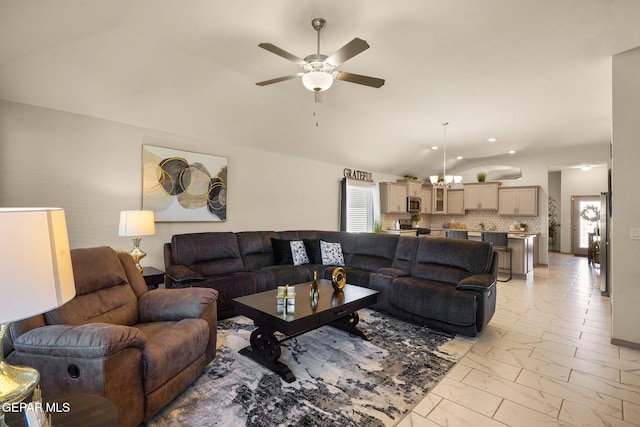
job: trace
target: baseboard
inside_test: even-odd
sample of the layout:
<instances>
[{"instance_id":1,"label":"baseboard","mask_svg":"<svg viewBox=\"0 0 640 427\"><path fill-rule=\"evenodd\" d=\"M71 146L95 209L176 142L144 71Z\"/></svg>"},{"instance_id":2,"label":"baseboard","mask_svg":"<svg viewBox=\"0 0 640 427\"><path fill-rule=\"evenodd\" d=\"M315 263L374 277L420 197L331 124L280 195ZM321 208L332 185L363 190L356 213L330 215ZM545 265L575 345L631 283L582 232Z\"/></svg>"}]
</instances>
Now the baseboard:
<instances>
[{"instance_id":1,"label":"baseboard","mask_svg":"<svg viewBox=\"0 0 640 427\"><path fill-rule=\"evenodd\" d=\"M636 343L623 340L614 338L611 339L611 344L615 345L629 348L634 349L640 349L640 343Z\"/></svg>"}]
</instances>

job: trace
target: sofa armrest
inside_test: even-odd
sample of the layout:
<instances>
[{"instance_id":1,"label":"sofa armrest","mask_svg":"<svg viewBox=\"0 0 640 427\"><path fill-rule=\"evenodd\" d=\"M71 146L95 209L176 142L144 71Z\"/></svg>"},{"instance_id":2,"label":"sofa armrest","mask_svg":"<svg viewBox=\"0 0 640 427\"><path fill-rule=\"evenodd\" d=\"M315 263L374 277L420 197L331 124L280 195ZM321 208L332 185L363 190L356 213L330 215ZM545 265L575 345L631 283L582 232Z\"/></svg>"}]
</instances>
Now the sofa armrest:
<instances>
[{"instance_id":1,"label":"sofa armrest","mask_svg":"<svg viewBox=\"0 0 640 427\"><path fill-rule=\"evenodd\" d=\"M496 283L496 279L494 275L486 273L482 274L477 274L469 276L463 279L457 284L456 288L459 290L467 290L483 292L493 287Z\"/></svg>"},{"instance_id":2,"label":"sofa armrest","mask_svg":"<svg viewBox=\"0 0 640 427\"><path fill-rule=\"evenodd\" d=\"M389 268L381 268L377 270L377 273L380 274L387 276L394 277L403 277L410 276L410 271L404 269L388 267Z\"/></svg>"},{"instance_id":3,"label":"sofa armrest","mask_svg":"<svg viewBox=\"0 0 640 427\"><path fill-rule=\"evenodd\" d=\"M84 358L102 358L118 352L125 348L132 347L143 349L146 344L146 338L142 332L135 328L127 326L102 323L91 323L79 326L61 325L51 325L33 329L19 336L14 343L15 350L19 352L49 356Z\"/></svg>"},{"instance_id":4,"label":"sofa armrest","mask_svg":"<svg viewBox=\"0 0 640 427\"><path fill-rule=\"evenodd\" d=\"M167 267L166 275L174 282L181 287L186 287L189 283L204 280L203 276L199 273L195 271L184 265L176 264Z\"/></svg>"},{"instance_id":5,"label":"sofa armrest","mask_svg":"<svg viewBox=\"0 0 640 427\"><path fill-rule=\"evenodd\" d=\"M217 301L218 291L210 288L185 288L183 289L159 289L148 292L141 296L139 300L139 320L143 323L147 322L166 321L178 321L187 318L202 318L208 306L215 301Z\"/></svg>"}]
</instances>

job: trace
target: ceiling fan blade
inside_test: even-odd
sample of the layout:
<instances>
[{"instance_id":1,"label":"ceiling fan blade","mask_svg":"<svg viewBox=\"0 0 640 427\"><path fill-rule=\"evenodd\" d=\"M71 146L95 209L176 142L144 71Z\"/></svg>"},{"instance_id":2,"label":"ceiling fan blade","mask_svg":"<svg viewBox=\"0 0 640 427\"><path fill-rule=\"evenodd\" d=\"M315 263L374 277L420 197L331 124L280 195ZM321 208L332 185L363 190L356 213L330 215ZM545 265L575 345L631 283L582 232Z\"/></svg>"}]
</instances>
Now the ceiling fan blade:
<instances>
[{"instance_id":1,"label":"ceiling fan blade","mask_svg":"<svg viewBox=\"0 0 640 427\"><path fill-rule=\"evenodd\" d=\"M294 75L290 75L272 79L254 83L259 86L264 86L296 78L300 77L301 74L292 74Z\"/></svg>"},{"instance_id":2,"label":"ceiling fan blade","mask_svg":"<svg viewBox=\"0 0 640 427\"><path fill-rule=\"evenodd\" d=\"M370 47L366 41L359 38L355 38L333 54L326 58L326 62L334 66L337 66L348 60L353 57L362 52Z\"/></svg>"},{"instance_id":3,"label":"ceiling fan blade","mask_svg":"<svg viewBox=\"0 0 640 427\"><path fill-rule=\"evenodd\" d=\"M385 81L384 79L350 73L344 72L338 72L336 79L344 81L364 85L372 87L379 88L384 85Z\"/></svg>"},{"instance_id":4,"label":"ceiling fan blade","mask_svg":"<svg viewBox=\"0 0 640 427\"><path fill-rule=\"evenodd\" d=\"M327 91L321 91L317 92L314 92L315 100L316 103L321 103L326 101L327 99Z\"/></svg>"},{"instance_id":5,"label":"ceiling fan blade","mask_svg":"<svg viewBox=\"0 0 640 427\"><path fill-rule=\"evenodd\" d=\"M282 57L286 59L299 65L303 65L307 63L302 59L274 45L270 43L260 43L258 46L264 49Z\"/></svg>"}]
</instances>

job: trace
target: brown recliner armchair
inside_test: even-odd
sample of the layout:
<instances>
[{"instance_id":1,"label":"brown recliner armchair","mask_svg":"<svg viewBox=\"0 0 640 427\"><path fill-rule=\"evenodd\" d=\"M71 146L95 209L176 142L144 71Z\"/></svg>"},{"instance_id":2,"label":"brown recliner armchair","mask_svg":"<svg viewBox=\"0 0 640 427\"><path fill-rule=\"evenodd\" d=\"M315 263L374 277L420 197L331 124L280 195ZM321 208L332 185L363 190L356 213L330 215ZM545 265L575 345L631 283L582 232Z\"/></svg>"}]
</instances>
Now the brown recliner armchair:
<instances>
[{"instance_id":1,"label":"brown recliner armchair","mask_svg":"<svg viewBox=\"0 0 640 427\"><path fill-rule=\"evenodd\" d=\"M108 247L71 250L71 255L77 294L75 298L58 309L11 325L10 340L6 340L4 350L10 363L30 366L38 369L41 375L40 383L45 400L80 393L103 395L118 407L121 427L133 427L150 418L171 401L200 375L206 366L215 357L217 330L217 291L203 288L163 289L148 291L142 276L136 269L131 257L125 253L118 253Z\"/></svg>"}]
</instances>

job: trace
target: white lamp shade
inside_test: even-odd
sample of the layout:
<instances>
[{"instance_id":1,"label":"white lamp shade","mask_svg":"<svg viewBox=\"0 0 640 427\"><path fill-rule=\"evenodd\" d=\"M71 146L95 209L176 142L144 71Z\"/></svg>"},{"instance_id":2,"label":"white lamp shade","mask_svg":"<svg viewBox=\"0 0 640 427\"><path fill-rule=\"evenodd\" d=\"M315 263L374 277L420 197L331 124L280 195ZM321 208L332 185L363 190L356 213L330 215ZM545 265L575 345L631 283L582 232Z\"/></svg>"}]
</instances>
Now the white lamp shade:
<instances>
[{"instance_id":1,"label":"white lamp shade","mask_svg":"<svg viewBox=\"0 0 640 427\"><path fill-rule=\"evenodd\" d=\"M153 211L143 210L133 210L129 211L121 211L119 225L119 236L142 236L155 234L155 228L154 215Z\"/></svg>"},{"instance_id":2,"label":"white lamp shade","mask_svg":"<svg viewBox=\"0 0 640 427\"><path fill-rule=\"evenodd\" d=\"M436 184L438 182L439 176L437 175L434 175L430 176L430 181L432 184Z\"/></svg>"},{"instance_id":3,"label":"white lamp shade","mask_svg":"<svg viewBox=\"0 0 640 427\"><path fill-rule=\"evenodd\" d=\"M332 85L334 79L332 75L328 73L321 71L309 71L302 76L302 81L304 86L309 90L318 92L323 91L329 89Z\"/></svg>"},{"instance_id":4,"label":"white lamp shade","mask_svg":"<svg viewBox=\"0 0 640 427\"><path fill-rule=\"evenodd\" d=\"M62 305L72 299L76 293L64 210L57 208L0 208L0 234L2 238L0 245L0 258L4 266L0 280L0 299L2 306L0 313L0 323L9 323L49 311Z\"/></svg>"}]
</instances>

